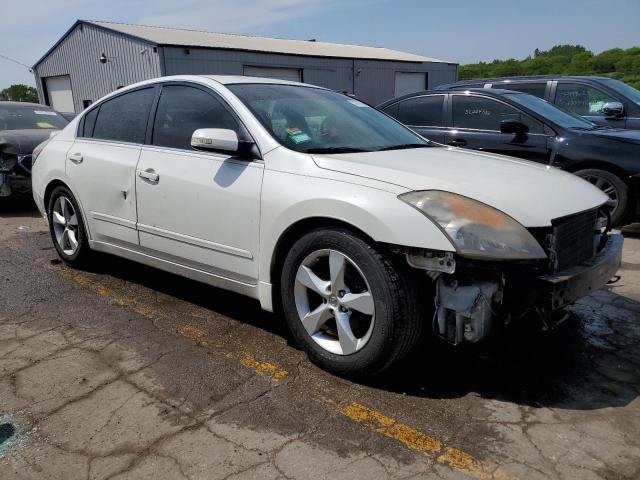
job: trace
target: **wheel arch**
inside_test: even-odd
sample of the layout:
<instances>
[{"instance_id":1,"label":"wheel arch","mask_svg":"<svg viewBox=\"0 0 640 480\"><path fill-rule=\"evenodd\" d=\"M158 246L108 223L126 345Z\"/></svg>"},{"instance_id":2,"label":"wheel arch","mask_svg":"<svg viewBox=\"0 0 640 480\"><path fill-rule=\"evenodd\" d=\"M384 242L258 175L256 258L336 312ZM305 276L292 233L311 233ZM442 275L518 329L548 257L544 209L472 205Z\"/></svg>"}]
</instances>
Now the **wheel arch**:
<instances>
[{"instance_id":1,"label":"wheel arch","mask_svg":"<svg viewBox=\"0 0 640 480\"><path fill-rule=\"evenodd\" d=\"M628 185L631 186L631 182L630 175L622 168L612 163L599 160L585 160L570 165L566 170L571 173L574 173L580 170L589 169L598 169L606 171L617 176Z\"/></svg>"},{"instance_id":2,"label":"wheel arch","mask_svg":"<svg viewBox=\"0 0 640 480\"><path fill-rule=\"evenodd\" d=\"M74 190L69 184L59 178L55 178L50 180L45 189L43 197L44 207L48 217L49 202L52 194L55 189L60 186L67 188L72 194L75 200L79 207L79 213L88 237L91 239L91 234L88 223L86 220L86 215L81 201L78 196Z\"/></svg>"}]
</instances>

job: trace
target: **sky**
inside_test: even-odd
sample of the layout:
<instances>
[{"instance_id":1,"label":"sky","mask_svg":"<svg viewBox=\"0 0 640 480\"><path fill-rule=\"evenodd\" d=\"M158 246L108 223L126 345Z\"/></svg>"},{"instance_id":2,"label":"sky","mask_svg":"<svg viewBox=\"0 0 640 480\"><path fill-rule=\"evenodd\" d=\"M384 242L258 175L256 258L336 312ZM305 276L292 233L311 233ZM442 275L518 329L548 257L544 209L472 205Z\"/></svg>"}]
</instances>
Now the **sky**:
<instances>
[{"instance_id":1,"label":"sky","mask_svg":"<svg viewBox=\"0 0 640 480\"><path fill-rule=\"evenodd\" d=\"M2 36L0 40L0 54L28 65L35 63L64 33L79 18L184 28L219 32L266 36L379 46L420 54L457 63L469 63L509 58L524 58L538 48L544 50L558 44L580 44L597 53L610 48L640 46L640 0L457 0L453 2L437 0L151 0L0 0L0 17L2 21ZM0 58L0 89L15 83L34 85L33 75L24 67Z\"/></svg>"}]
</instances>

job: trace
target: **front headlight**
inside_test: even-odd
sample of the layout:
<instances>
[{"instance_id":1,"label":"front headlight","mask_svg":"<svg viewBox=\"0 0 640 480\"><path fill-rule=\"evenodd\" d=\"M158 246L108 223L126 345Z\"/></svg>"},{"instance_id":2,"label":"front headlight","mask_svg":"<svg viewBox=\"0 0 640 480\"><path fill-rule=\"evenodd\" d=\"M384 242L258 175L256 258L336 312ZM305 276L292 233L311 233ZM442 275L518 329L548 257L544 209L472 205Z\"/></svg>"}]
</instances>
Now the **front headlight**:
<instances>
[{"instance_id":1,"label":"front headlight","mask_svg":"<svg viewBox=\"0 0 640 480\"><path fill-rule=\"evenodd\" d=\"M546 258L546 254L538 242L523 226L501 211L477 201L463 196L447 192L435 191L418 191L402 194L398 198L417 209L440 226L456 247L459 254L469 257L499 259L539 259Z\"/></svg>"}]
</instances>

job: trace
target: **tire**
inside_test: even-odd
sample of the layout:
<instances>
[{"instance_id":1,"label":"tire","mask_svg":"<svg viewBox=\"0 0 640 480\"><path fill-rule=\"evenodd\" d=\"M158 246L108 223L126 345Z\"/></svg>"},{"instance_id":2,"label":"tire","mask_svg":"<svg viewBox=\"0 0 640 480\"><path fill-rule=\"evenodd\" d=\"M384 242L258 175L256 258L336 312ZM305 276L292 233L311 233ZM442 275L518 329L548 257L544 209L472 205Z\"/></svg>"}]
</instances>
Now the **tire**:
<instances>
[{"instance_id":1,"label":"tire","mask_svg":"<svg viewBox=\"0 0 640 480\"><path fill-rule=\"evenodd\" d=\"M282 309L294 339L316 365L337 375L353 378L365 378L380 374L407 354L419 339L424 319L422 297L419 293L418 287L424 284L409 267L393 261L357 235L345 229L318 229L305 234L291 248L283 264L280 287ZM344 258L342 274L344 281L340 288L340 275L332 272L338 271L339 257ZM345 324L353 335L346 335ZM313 320L303 324L302 317ZM308 269L316 276L314 280L308 273ZM316 312L311 318L304 314ZM324 294L317 293L324 288Z\"/></svg>"},{"instance_id":2,"label":"tire","mask_svg":"<svg viewBox=\"0 0 640 480\"><path fill-rule=\"evenodd\" d=\"M597 169L583 169L573 173L588 181L608 195L613 209L611 213L611 219L613 227L621 225L627 217L630 203L630 197L629 186L621 178L614 174L605 170Z\"/></svg>"},{"instance_id":3,"label":"tire","mask_svg":"<svg viewBox=\"0 0 640 480\"><path fill-rule=\"evenodd\" d=\"M64 186L58 186L53 191L48 202L47 211L50 232L53 243L59 256L65 264L76 268L87 266L93 256L89 246L85 227L77 201L69 189Z\"/></svg>"}]
</instances>

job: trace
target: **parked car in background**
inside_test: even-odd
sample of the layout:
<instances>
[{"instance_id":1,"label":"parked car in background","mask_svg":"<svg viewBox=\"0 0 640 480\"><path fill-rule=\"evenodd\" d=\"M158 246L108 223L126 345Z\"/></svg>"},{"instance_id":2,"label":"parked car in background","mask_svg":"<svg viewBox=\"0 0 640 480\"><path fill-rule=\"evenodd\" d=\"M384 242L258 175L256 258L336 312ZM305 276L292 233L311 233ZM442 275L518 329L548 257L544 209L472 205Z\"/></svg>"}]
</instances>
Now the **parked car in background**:
<instances>
[{"instance_id":1,"label":"parked car in background","mask_svg":"<svg viewBox=\"0 0 640 480\"><path fill-rule=\"evenodd\" d=\"M378 108L407 125L426 138L439 143L517 157L564 169L586 179L608 195L613 225L618 225L637 212L636 204L640 183L640 131L616 129L599 126L585 119L568 113L533 95L507 90L478 88L458 91L427 91L406 95L381 104ZM484 167L478 163L476 172Z\"/></svg>"},{"instance_id":2,"label":"parked car in background","mask_svg":"<svg viewBox=\"0 0 640 480\"><path fill-rule=\"evenodd\" d=\"M570 77L556 76L538 76L536 77L509 77L462 81L455 83L438 86L437 90L463 89L474 88L495 88L512 90L531 94L544 99L560 108L576 115L581 116L596 124L609 126L616 128L640 130L640 91L618 80L607 77L581 76Z\"/></svg>"},{"instance_id":3,"label":"parked car in background","mask_svg":"<svg viewBox=\"0 0 640 480\"><path fill-rule=\"evenodd\" d=\"M22 102L0 101L0 197L7 197L14 193L28 193L31 189L31 180L30 180L33 149L39 144L48 139L52 131L63 128L68 124L67 120L48 106L38 104Z\"/></svg>"},{"instance_id":4,"label":"parked car in background","mask_svg":"<svg viewBox=\"0 0 640 480\"><path fill-rule=\"evenodd\" d=\"M176 76L147 81L116 91L86 110L34 154L33 185L35 203L48 220L53 244L63 261L75 267L87 261L93 249L121 256L258 299L265 310L281 310L296 340L317 365L346 376L370 376L386 369L413 348L424 326L453 344L479 341L488 335L493 324L521 318L528 311L549 315L610 280L621 264L622 236L608 233L602 209L608 197L581 179L561 171L498 156L435 146L391 118L354 98L310 85L262 78L213 76Z\"/></svg>"}]
</instances>

